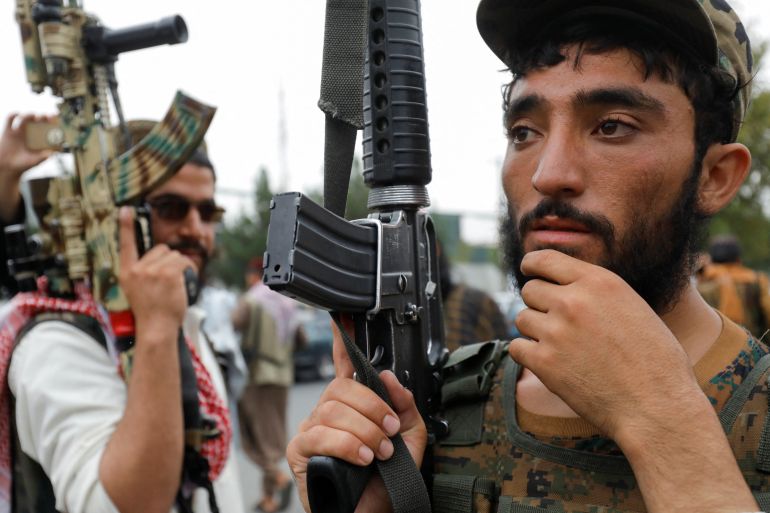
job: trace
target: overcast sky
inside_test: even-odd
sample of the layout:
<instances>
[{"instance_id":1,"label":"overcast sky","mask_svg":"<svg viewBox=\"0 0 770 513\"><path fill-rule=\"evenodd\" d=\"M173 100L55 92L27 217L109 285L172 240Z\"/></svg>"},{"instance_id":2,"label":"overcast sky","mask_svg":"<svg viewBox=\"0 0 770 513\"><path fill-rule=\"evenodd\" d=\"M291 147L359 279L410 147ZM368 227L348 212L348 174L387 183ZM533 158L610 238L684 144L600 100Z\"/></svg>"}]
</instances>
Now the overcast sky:
<instances>
[{"instance_id":1,"label":"overcast sky","mask_svg":"<svg viewBox=\"0 0 770 513\"><path fill-rule=\"evenodd\" d=\"M173 14L181 14L187 22L190 36L187 44L154 48L122 55L116 66L126 118L162 118L177 88L219 108L207 137L211 157L217 169L221 190L248 192L261 165L268 168L274 189L284 183L289 191L318 188L322 182L323 115L316 107L319 91L325 1L321 0L240 1L166 0L86 0L86 10L97 15L109 27L118 28L155 20ZM429 116L434 178L428 190L435 210L470 213L494 217L500 204L499 167L505 147L500 112L500 87L507 78L501 65L482 42L475 29L476 0L422 0L422 6ZM33 95L25 80L18 30L9 1L6 14L0 17L0 68L3 72L0 114L14 111L53 112L56 101L49 94ZM754 37L770 38L770 0L732 0ZM494 222L465 225L465 236L481 239L493 238ZM287 140L282 161L279 140L282 89ZM232 194L223 194L218 198L234 213L245 204Z\"/></svg>"}]
</instances>

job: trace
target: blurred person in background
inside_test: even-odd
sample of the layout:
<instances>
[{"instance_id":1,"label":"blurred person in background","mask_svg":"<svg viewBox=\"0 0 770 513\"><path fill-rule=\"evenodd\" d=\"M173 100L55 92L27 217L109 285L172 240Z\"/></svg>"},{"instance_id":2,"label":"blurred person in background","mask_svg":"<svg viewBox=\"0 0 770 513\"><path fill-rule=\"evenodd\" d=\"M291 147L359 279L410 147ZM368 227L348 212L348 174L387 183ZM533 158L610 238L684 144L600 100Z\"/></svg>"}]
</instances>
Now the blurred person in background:
<instances>
[{"instance_id":1,"label":"blurred person in background","mask_svg":"<svg viewBox=\"0 0 770 513\"><path fill-rule=\"evenodd\" d=\"M240 434L243 450L263 472L262 497L254 508L261 513L270 513L285 510L290 503L292 484L291 477L279 469L279 465L285 454L287 442L287 413L288 391L293 382L293 352L295 347L304 344L304 335L297 322L297 305L295 301L273 291L263 284L263 258L252 258L245 271L246 290L232 314L232 325L241 335L241 346L249 373L248 381L238 404Z\"/></svg>"},{"instance_id":2,"label":"blurred person in background","mask_svg":"<svg viewBox=\"0 0 770 513\"><path fill-rule=\"evenodd\" d=\"M741 259L742 249L739 241L734 235L719 235L711 239L708 249L709 261L698 274L698 290L707 302L735 322L744 326L753 335L762 339L770 326L770 293L768 289L768 276L764 273L753 270L742 264Z\"/></svg>"},{"instance_id":3,"label":"blurred person in background","mask_svg":"<svg viewBox=\"0 0 770 513\"><path fill-rule=\"evenodd\" d=\"M451 276L451 266L445 251L439 242L438 247L438 260L445 332L445 345L450 352L461 346L489 340L507 340L509 336L509 329L504 316L495 300L482 290L460 283L454 283Z\"/></svg>"},{"instance_id":4,"label":"blurred person in background","mask_svg":"<svg viewBox=\"0 0 770 513\"><path fill-rule=\"evenodd\" d=\"M241 395L246 384L248 372L238 339L231 322L231 315L237 304L238 299L236 295L223 287L207 282L202 289L197 304L206 313L201 327L202 331L214 349L222 369L231 403L231 416L235 422L237 400Z\"/></svg>"}]
</instances>

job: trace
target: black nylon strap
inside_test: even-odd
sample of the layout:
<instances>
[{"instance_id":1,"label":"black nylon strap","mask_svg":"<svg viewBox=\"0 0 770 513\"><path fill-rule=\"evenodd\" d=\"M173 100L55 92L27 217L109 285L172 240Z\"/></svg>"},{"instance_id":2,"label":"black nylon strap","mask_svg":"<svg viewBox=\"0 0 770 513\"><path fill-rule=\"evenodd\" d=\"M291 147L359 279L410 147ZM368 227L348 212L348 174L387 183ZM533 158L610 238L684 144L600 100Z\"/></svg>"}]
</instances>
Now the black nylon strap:
<instances>
[{"instance_id":1,"label":"black nylon strap","mask_svg":"<svg viewBox=\"0 0 770 513\"><path fill-rule=\"evenodd\" d=\"M436 512L447 513L472 513L473 509L473 492L477 476L439 474L434 477L433 488L433 499Z\"/></svg>"},{"instance_id":2,"label":"black nylon strap","mask_svg":"<svg viewBox=\"0 0 770 513\"><path fill-rule=\"evenodd\" d=\"M324 207L338 215L344 216L357 131L363 128L363 88L368 8L368 0L327 0L320 99L317 106L326 114L324 164Z\"/></svg>"},{"instance_id":3,"label":"black nylon strap","mask_svg":"<svg viewBox=\"0 0 770 513\"><path fill-rule=\"evenodd\" d=\"M425 483L400 434L396 434L391 440L394 446L394 452L391 458L384 461L376 460L376 465L391 499L394 513L429 513L431 509L428 493ZM357 380L371 389L392 407L388 394L377 372L366 357L349 337L341 324L338 315L334 314L332 316L342 336L348 354L355 369Z\"/></svg>"},{"instance_id":4,"label":"black nylon strap","mask_svg":"<svg viewBox=\"0 0 770 513\"><path fill-rule=\"evenodd\" d=\"M364 125L363 112L363 87L368 11L368 0L327 0L321 84L321 92L318 106L327 116L341 121L358 129L362 129Z\"/></svg>"},{"instance_id":5,"label":"black nylon strap","mask_svg":"<svg viewBox=\"0 0 770 513\"><path fill-rule=\"evenodd\" d=\"M45 312L38 314L25 325L18 333L16 337L16 343L22 339L26 334L39 324L48 321L61 321L73 325L86 333L90 336L100 345L106 350L107 346L107 341L106 336L98 320L86 315L73 312Z\"/></svg>"},{"instance_id":6,"label":"black nylon strap","mask_svg":"<svg viewBox=\"0 0 770 513\"><path fill-rule=\"evenodd\" d=\"M358 130L353 126L327 115L325 125L324 172L324 208L343 218L345 214L350 175L353 160L356 137Z\"/></svg>"},{"instance_id":7,"label":"black nylon strap","mask_svg":"<svg viewBox=\"0 0 770 513\"><path fill-rule=\"evenodd\" d=\"M765 492L763 493L754 493L754 497L763 512L767 512L770 511L770 493Z\"/></svg>"}]
</instances>

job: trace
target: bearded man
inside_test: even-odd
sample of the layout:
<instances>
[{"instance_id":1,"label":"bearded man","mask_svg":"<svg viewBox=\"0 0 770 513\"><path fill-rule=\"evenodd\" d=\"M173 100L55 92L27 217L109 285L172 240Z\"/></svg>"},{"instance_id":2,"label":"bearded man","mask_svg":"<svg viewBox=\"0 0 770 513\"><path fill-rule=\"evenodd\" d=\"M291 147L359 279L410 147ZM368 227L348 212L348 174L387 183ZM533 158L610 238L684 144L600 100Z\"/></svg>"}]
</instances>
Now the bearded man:
<instances>
[{"instance_id":1,"label":"bearded man","mask_svg":"<svg viewBox=\"0 0 770 513\"><path fill-rule=\"evenodd\" d=\"M443 369L450 382L457 367L479 368L479 383L489 383L474 398L442 398L451 433L433 446L433 511L748 512L770 507L766 437L768 348L704 302L689 279L705 220L727 206L746 177L752 161L748 149L735 141L747 106L752 63L749 42L740 20L725 0L481 0L477 20L481 36L514 75L504 95L504 124L509 138L502 176L510 214L503 228L504 248L528 308L519 315L516 325L523 336L505 345L491 342L453 357ZM312 455L330 455L360 466L392 456L390 436L400 432L418 466L426 445L425 428L410 393L388 372L382 374L394 407L354 380L351 362L338 358L336 377L289 446L288 456L306 507L306 463ZM381 481L371 480L356 511L390 511ZM487 381L480 378L498 363Z\"/></svg>"},{"instance_id":2,"label":"bearded man","mask_svg":"<svg viewBox=\"0 0 770 513\"><path fill-rule=\"evenodd\" d=\"M39 293L19 293L9 305L14 311L0 323L0 363L6 364L13 349L6 377L11 397L0 395L0 406L12 419L0 419L5 449L12 447L13 470L5 458L0 458L0 511L9 504L15 513L39 512L206 513L242 511L240 486L231 443L232 432L227 407L225 385L214 351L201 329L202 311L189 305L185 275L191 268L201 280L214 249L214 233L224 211L214 200L216 175L203 145L173 176L151 191L147 197L154 247L139 255L132 211L126 207L120 210L120 285L129 300L136 327L132 361L116 356L119 349L109 321L84 285L72 298L46 296L44 286ZM188 429L181 398L187 389L181 380L180 331L182 328L195 381L193 389L204 424L198 433ZM140 140L155 123L130 123L133 139ZM29 152L17 144L15 152Z\"/></svg>"}]
</instances>

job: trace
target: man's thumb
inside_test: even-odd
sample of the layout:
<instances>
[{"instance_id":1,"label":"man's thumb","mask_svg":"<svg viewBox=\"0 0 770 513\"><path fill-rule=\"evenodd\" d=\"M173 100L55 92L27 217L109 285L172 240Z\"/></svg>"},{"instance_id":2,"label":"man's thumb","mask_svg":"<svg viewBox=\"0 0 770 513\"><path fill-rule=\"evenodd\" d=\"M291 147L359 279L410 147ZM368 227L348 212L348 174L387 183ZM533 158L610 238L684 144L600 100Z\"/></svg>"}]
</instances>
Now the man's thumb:
<instances>
[{"instance_id":1,"label":"man's thumb","mask_svg":"<svg viewBox=\"0 0 770 513\"><path fill-rule=\"evenodd\" d=\"M134 217L133 209L129 207L124 206L119 209L119 239L120 261L121 268L127 268L138 260L138 255L135 238Z\"/></svg>"}]
</instances>

